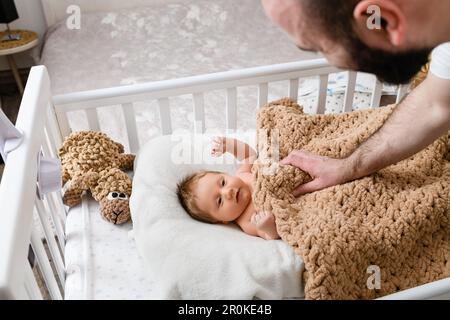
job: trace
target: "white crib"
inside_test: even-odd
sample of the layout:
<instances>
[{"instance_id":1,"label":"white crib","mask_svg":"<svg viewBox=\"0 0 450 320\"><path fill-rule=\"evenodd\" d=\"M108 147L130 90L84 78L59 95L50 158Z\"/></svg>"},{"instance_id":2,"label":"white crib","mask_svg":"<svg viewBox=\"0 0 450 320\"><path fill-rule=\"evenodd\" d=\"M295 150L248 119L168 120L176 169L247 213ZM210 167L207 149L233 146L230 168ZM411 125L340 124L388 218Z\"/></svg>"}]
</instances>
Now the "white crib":
<instances>
[{"instance_id":1,"label":"white crib","mask_svg":"<svg viewBox=\"0 0 450 320\"><path fill-rule=\"evenodd\" d=\"M123 112L130 151L135 153L140 149L133 102L157 100L161 119L161 131L165 136L173 132L170 111L170 97L191 94L195 121L195 131L202 134L205 130L204 93L216 90L226 91L226 108L224 112L227 128L237 130L237 88L243 86L255 86L258 90L258 106L263 106L268 101L269 83L284 80L289 81L289 96L297 101L300 78L316 76L319 80L317 106L313 113L324 113L329 75L341 71L327 64L324 59L253 68L165 81L91 91L74 93L52 97L49 78L45 66L32 67L22 102L16 126L25 136L20 146L9 154L0 187L0 299L43 299L27 257L30 244L52 299L64 299L64 288L67 270L64 262L66 207L62 204L60 192L55 192L40 200L36 193L37 167L37 155L41 149L47 157L56 157L58 148L66 136L71 132L67 112L84 109L91 130L101 130L96 108L113 105L120 105ZM384 299L431 299L450 298L450 278L442 280L384 297ZM343 110L351 112L357 73L349 72ZM33 227L33 212L37 212L44 231L49 253L45 248L40 235ZM373 89L371 107L379 107L383 84L377 83ZM397 102L407 94L407 87L403 86L398 89Z\"/></svg>"}]
</instances>

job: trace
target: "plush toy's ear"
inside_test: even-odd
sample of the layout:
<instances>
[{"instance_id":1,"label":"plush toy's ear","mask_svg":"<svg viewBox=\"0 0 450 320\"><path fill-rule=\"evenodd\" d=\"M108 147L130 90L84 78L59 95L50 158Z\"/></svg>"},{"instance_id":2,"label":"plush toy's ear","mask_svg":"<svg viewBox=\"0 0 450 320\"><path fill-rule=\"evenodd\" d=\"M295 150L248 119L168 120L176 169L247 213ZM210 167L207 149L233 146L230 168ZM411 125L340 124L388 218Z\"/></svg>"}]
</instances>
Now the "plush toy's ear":
<instances>
[{"instance_id":1,"label":"plush toy's ear","mask_svg":"<svg viewBox=\"0 0 450 320\"><path fill-rule=\"evenodd\" d=\"M124 146L120 143L113 141L113 143L115 143L119 149L119 151L117 152L122 153L124 152Z\"/></svg>"},{"instance_id":2,"label":"plush toy's ear","mask_svg":"<svg viewBox=\"0 0 450 320\"><path fill-rule=\"evenodd\" d=\"M132 170L133 168L134 163L135 155L129 154L122 154L119 156L120 162L120 168L123 170Z\"/></svg>"}]
</instances>

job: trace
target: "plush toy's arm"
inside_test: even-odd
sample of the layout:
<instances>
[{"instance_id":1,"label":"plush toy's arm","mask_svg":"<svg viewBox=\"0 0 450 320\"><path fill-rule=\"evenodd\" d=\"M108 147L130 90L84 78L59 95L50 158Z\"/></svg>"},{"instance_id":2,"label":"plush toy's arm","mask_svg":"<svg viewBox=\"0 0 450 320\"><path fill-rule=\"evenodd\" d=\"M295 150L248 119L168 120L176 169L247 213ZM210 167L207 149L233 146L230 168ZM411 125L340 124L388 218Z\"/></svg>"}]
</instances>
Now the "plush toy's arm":
<instances>
[{"instance_id":1,"label":"plush toy's arm","mask_svg":"<svg viewBox=\"0 0 450 320\"><path fill-rule=\"evenodd\" d=\"M65 167L62 167L61 171L62 181L62 183L63 187L66 183L66 182L70 180L70 175L69 173Z\"/></svg>"},{"instance_id":2,"label":"plush toy's arm","mask_svg":"<svg viewBox=\"0 0 450 320\"><path fill-rule=\"evenodd\" d=\"M120 168L123 170L132 170L133 168L135 157L135 155L129 154L121 154L120 157Z\"/></svg>"},{"instance_id":3,"label":"plush toy's arm","mask_svg":"<svg viewBox=\"0 0 450 320\"><path fill-rule=\"evenodd\" d=\"M98 174L94 172L88 172L88 173L78 176L73 179L69 181L68 186L64 193L63 197L63 201L66 206L73 207L81 202L81 196L84 191L89 189L93 187L97 184L98 178Z\"/></svg>"}]
</instances>

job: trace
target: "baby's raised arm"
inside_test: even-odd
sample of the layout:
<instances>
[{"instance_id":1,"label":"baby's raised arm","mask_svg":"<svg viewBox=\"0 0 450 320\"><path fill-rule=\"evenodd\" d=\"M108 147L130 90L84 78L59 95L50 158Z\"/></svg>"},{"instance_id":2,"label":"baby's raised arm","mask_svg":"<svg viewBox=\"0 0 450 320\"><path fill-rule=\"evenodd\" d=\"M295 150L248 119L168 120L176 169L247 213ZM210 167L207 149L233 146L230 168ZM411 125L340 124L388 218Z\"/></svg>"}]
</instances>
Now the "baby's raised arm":
<instances>
[{"instance_id":1,"label":"baby's raised arm","mask_svg":"<svg viewBox=\"0 0 450 320\"><path fill-rule=\"evenodd\" d=\"M257 152L246 143L239 140L233 138L221 137L216 137L213 141L213 145L211 151L213 156L221 156L222 154L229 153L233 155L237 159L242 162L240 168L236 171L239 173L251 172L252 167L253 163L256 160Z\"/></svg>"}]
</instances>

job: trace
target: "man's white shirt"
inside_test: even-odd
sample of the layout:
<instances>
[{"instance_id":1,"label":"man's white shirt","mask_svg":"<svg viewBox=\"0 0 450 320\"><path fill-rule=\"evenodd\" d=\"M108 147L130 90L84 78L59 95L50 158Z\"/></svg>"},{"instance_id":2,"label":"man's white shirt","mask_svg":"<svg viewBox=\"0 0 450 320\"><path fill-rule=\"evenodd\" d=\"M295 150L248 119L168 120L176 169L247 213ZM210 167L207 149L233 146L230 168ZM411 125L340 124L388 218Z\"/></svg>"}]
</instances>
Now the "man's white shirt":
<instances>
[{"instance_id":1,"label":"man's white shirt","mask_svg":"<svg viewBox=\"0 0 450 320\"><path fill-rule=\"evenodd\" d=\"M432 58L430 68L430 72L439 78L448 79L450 80L450 42L441 45L435 48L432 53Z\"/></svg>"}]
</instances>

